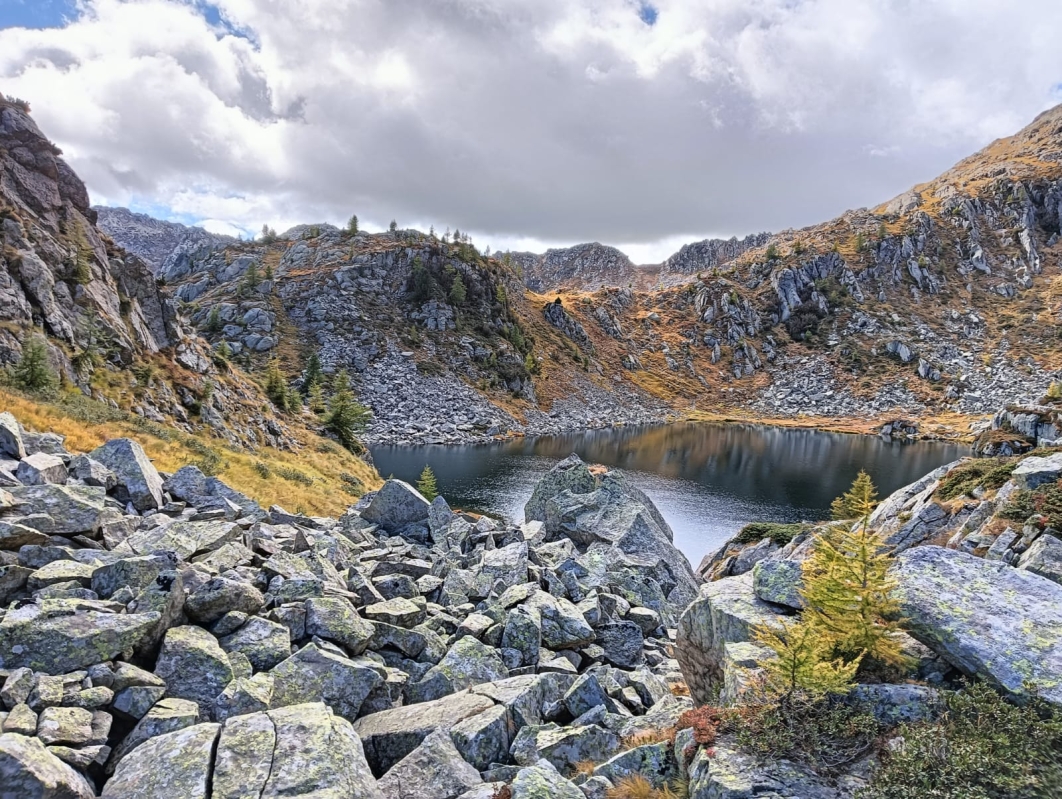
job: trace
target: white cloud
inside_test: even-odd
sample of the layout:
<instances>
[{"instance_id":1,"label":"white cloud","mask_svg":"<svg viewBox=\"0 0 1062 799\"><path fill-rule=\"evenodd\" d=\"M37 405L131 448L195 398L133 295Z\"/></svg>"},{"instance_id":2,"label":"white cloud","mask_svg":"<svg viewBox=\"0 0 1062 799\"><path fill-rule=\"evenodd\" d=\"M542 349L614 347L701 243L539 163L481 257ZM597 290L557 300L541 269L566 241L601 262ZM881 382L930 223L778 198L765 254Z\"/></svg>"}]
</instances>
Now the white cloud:
<instances>
[{"instance_id":1,"label":"white cloud","mask_svg":"<svg viewBox=\"0 0 1062 799\"><path fill-rule=\"evenodd\" d=\"M635 261L660 260L678 241L716 233L728 235L814 223L854 206L873 205L934 174L995 137L1013 132L1058 97L1062 56L1054 37L1062 27L1062 7L1054 0L1027 0L1019 14L1007 0L801 0L656 0L656 24L643 23L632 0L216 0L224 25L210 25L202 0L82 0L79 17L62 29L0 29L0 89L31 100L40 125L64 150L99 202L167 207L217 226L249 230L312 221L342 222L354 210L370 228L399 223L473 230L480 244L564 244L593 239L625 247Z\"/></svg>"}]
</instances>

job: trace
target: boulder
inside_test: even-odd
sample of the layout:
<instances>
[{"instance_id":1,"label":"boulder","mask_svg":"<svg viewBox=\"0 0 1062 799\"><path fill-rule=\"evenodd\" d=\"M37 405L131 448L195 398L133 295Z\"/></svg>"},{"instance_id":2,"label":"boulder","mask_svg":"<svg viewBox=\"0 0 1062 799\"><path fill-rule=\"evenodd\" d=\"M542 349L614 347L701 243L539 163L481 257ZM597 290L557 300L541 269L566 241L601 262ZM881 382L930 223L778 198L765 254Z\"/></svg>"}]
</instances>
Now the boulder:
<instances>
[{"instance_id":1,"label":"boulder","mask_svg":"<svg viewBox=\"0 0 1062 799\"><path fill-rule=\"evenodd\" d=\"M238 611L248 614L255 614L264 606L265 600L261 592L247 582L220 577L215 577L188 595L185 604L185 613L194 621L205 624L215 621L231 611Z\"/></svg>"},{"instance_id":2,"label":"boulder","mask_svg":"<svg viewBox=\"0 0 1062 799\"><path fill-rule=\"evenodd\" d=\"M162 507L164 503L162 478L148 458L141 445L132 439L121 438L109 441L87 455L116 474L117 482L116 488L120 501L129 502L139 511L152 510Z\"/></svg>"},{"instance_id":3,"label":"boulder","mask_svg":"<svg viewBox=\"0 0 1062 799\"><path fill-rule=\"evenodd\" d=\"M677 765L675 761L673 745L667 741L633 747L613 756L594 770L594 776L603 777L614 783L636 774L642 775L655 789L668 786L679 777Z\"/></svg>"},{"instance_id":4,"label":"boulder","mask_svg":"<svg viewBox=\"0 0 1062 799\"><path fill-rule=\"evenodd\" d=\"M413 627L423 622L426 616L425 608L405 597L397 597L381 602L373 603L364 608L365 617L372 621L376 621L400 627Z\"/></svg>"},{"instance_id":5,"label":"boulder","mask_svg":"<svg viewBox=\"0 0 1062 799\"><path fill-rule=\"evenodd\" d=\"M20 462L15 474L16 478L24 485L62 484L66 482L68 475L67 467L63 460L57 456L40 452L28 456Z\"/></svg>"},{"instance_id":6,"label":"boulder","mask_svg":"<svg viewBox=\"0 0 1062 799\"><path fill-rule=\"evenodd\" d=\"M763 758L741 751L731 742L723 740L716 742L710 753L706 748L699 749L689 767L689 799L747 799L754 796L770 797L774 799L847 799L851 794L835 788L807 767L781 758Z\"/></svg>"},{"instance_id":7,"label":"boulder","mask_svg":"<svg viewBox=\"0 0 1062 799\"><path fill-rule=\"evenodd\" d=\"M595 633L576 606L566 599L553 596L545 591L537 591L527 598L524 606L537 612L540 622L543 645L554 650L577 648L594 641Z\"/></svg>"},{"instance_id":8,"label":"boulder","mask_svg":"<svg viewBox=\"0 0 1062 799\"><path fill-rule=\"evenodd\" d=\"M453 644L440 661L429 670L421 680L407 687L407 694L411 702L431 701L471 686L502 679L508 676L508 672L497 651L471 636L466 636Z\"/></svg>"},{"instance_id":9,"label":"boulder","mask_svg":"<svg viewBox=\"0 0 1062 799\"><path fill-rule=\"evenodd\" d=\"M430 502L413 487L401 480L391 479L386 481L361 514L362 519L379 525L389 532L396 532L406 526L428 523Z\"/></svg>"},{"instance_id":10,"label":"boulder","mask_svg":"<svg viewBox=\"0 0 1062 799\"><path fill-rule=\"evenodd\" d=\"M120 614L104 610L102 603L68 599L43 599L38 603L27 604L9 610L0 623L0 668L12 669L24 666L48 674L63 674L116 658L122 653L133 650L155 629L161 617L157 612Z\"/></svg>"},{"instance_id":11,"label":"boulder","mask_svg":"<svg viewBox=\"0 0 1062 799\"><path fill-rule=\"evenodd\" d=\"M1045 533L1039 536L1019 558L1018 568L1025 570L1058 583L1062 584L1062 541L1052 535Z\"/></svg>"},{"instance_id":12,"label":"boulder","mask_svg":"<svg viewBox=\"0 0 1062 799\"><path fill-rule=\"evenodd\" d=\"M582 791L562 775L547 761L543 760L532 766L520 769L510 786L510 799L586 799Z\"/></svg>"},{"instance_id":13,"label":"boulder","mask_svg":"<svg viewBox=\"0 0 1062 799\"><path fill-rule=\"evenodd\" d=\"M85 778L53 754L36 738L15 734L5 733L0 735L0 796L16 799L93 799L97 794Z\"/></svg>"},{"instance_id":14,"label":"boulder","mask_svg":"<svg viewBox=\"0 0 1062 799\"><path fill-rule=\"evenodd\" d=\"M383 799L366 761L361 742L348 721L335 715L329 707L320 703L307 703L269 711L234 717L226 721L217 744L211 799L280 799L288 797Z\"/></svg>"},{"instance_id":15,"label":"boulder","mask_svg":"<svg viewBox=\"0 0 1062 799\"><path fill-rule=\"evenodd\" d=\"M32 515L20 520L24 525L50 535L69 535L83 533L95 533L100 527L106 496L103 488L87 486L45 484L33 486L17 486L7 489L17 505L32 509Z\"/></svg>"},{"instance_id":16,"label":"boulder","mask_svg":"<svg viewBox=\"0 0 1062 799\"><path fill-rule=\"evenodd\" d=\"M254 669L260 671L272 669L291 655L291 632L287 626L255 615L234 632L221 638L219 642L222 649L229 653L237 652L247 657Z\"/></svg>"},{"instance_id":17,"label":"boulder","mask_svg":"<svg viewBox=\"0 0 1062 799\"><path fill-rule=\"evenodd\" d=\"M200 720L200 712L197 703L189 700L176 698L164 698L157 703L141 718L133 729L114 749L107 763L106 770L110 775L120 761L142 743L161 735L198 724Z\"/></svg>"},{"instance_id":18,"label":"boulder","mask_svg":"<svg viewBox=\"0 0 1062 799\"><path fill-rule=\"evenodd\" d=\"M572 454L557 464L538 481L529 500L524 507L525 521L546 521L546 501L565 491L570 491L574 494L586 494L595 490L597 481L584 462L577 455Z\"/></svg>"},{"instance_id":19,"label":"boulder","mask_svg":"<svg viewBox=\"0 0 1062 799\"><path fill-rule=\"evenodd\" d=\"M21 428L14 416L9 412L0 412L0 454L8 455L18 460L25 458L27 453L23 442Z\"/></svg>"},{"instance_id":20,"label":"boulder","mask_svg":"<svg viewBox=\"0 0 1062 799\"><path fill-rule=\"evenodd\" d=\"M504 762L507 758L511 743L511 721L509 712L504 705L497 705L482 712L454 724L450 729L450 735L461 756L479 771L485 771L494 763Z\"/></svg>"},{"instance_id":21,"label":"boulder","mask_svg":"<svg viewBox=\"0 0 1062 799\"><path fill-rule=\"evenodd\" d=\"M441 729L448 731L464 720L477 715L494 707L495 702L486 696L463 692L452 694L435 701L390 709L365 716L354 723L354 727L364 744L366 756L376 776L382 775L396 763L411 752L434 730Z\"/></svg>"},{"instance_id":22,"label":"boulder","mask_svg":"<svg viewBox=\"0 0 1062 799\"><path fill-rule=\"evenodd\" d=\"M489 576L495 581L500 581L507 587L527 582L528 554L528 546L526 542L520 541L508 545L484 552L481 561L481 573Z\"/></svg>"},{"instance_id":23,"label":"boulder","mask_svg":"<svg viewBox=\"0 0 1062 799\"><path fill-rule=\"evenodd\" d=\"M340 643L351 655L360 655L365 651L374 633L373 626L359 616L348 600L341 598L318 598L306 600L306 635L317 636Z\"/></svg>"},{"instance_id":24,"label":"boulder","mask_svg":"<svg viewBox=\"0 0 1062 799\"><path fill-rule=\"evenodd\" d=\"M68 745L79 746L89 743L93 737L93 713L87 709L76 707L46 707L39 713L36 736L46 745Z\"/></svg>"},{"instance_id":25,"label":"boulder","mask_svg":"<svg viewBox=\"0 0 1062 799\"><path fill-rule=\"evenodd\" d=\"M1011 479L1019 488L1034 489L1044 484L1058 481L1062 476L1062 453L1055 453L1046 457L1027 457L1020 462L1011 474Z\"/></svg>"},{"instance_id":26,"label":"boulder","mask_svg":"<svg viewBox=\"0 0 1062 799\"><path fill-rule=\"evenodd\" d=\"M533 765L544 758L560 771L571 772L576 764L588 761L598 763L608 759L619 750L621 741L616 733L594 724L561 726L552 723L538 726L526 726L519 730L513 741L510 752L515 763L526 766Z\"/></svg>"},{"instance_id":27,"label":"boulder","mask_svg":"<svg viewBox=\"0 0 1062 799\"><path fill-rule=\"evenodd\" d=\"M753 588L753 574L749 572L740 576L721 579L702 586L698 599L691 603L682 615L678 626L676 642L676 657L695 703L706 704L712 701L715 689L723 680L723 666L726 644L750 641L754 626L761 624L776 624L777 615L770 605L757 597Z\"/></svg>"},{"instance_id":28,"label":"boulder","mask_svg":"<svg viewBox=\"0 0 1062 799\"><path fill-rule=\"evenodd\" d=\"M478 771L463 758L456 748L449 734L441 730L434 730L416 748L397 763L379 780L378 786L385 799L419 799L430 796L434 799L454 799L483 782Z\"/></svg>"},{"instance_id":29,"label":"boulder","mask_svg":"<svg viewBox=\"0 0 1062 799\"><path fill-rule=\"evenodd\" d=\"M166 683L168 696L187 699L197 703L204 718L212 718L215 699L233 679L233 670L227 654L219 645L217 639L207 631L195 626L173 627L165 633L154 674Z\"/></svg>"},{"instance_id":30,"label":"boulder","mask_svg":"<svg viewBox=\"0 0 1062 799\"><path fill-rule=\"evenodd\" d=\"M111 779L104 786L101 799L173 799L178 796L184 799L210 799L213 752L221 728L218 724L206 723L179 729L147 740L127 755L118 765Z\"/></svg>"},{"instance_id":31,"label":"boulder","mask_svg":"<svg viewBox=\"0 0 1062 799\"><path fill-rule=\"evenodd\" d=\"M900 554L893 568L898 582L896 593L909 633L964 673L977 676L1018 698L1026 697L1031 686L1047 701L1062 705L1062 600L1062 585L1026 571L936 546L922 546Z\"/></svg>"},{"instance_id":32,"label":"boulder","mask_svg":"<svg viewBox=\"0 0 1062 799\"><path fill-rule=\"evenodd\" d=\"M362 703L371 692L384 681L378 670L363 662L356 663L346 658L320 648L311 642L275 667L271 673L274 679L272 702L274 708L313 702L323 702L333 708L340 716L352 722L356 719Z\"/></svg>"},{"instance_id":33,"label":"boulder","mask_svg":"<svg viewBox=\"0 0 1062 799\"><path fill-rule=\"evenodd\" d=\"M604 649L604 657L610 663L623 669L633 669L644 662L644 637L641 629L635 622L623 620L599 625L595 631L596 635L595 642Z\"/></svg>"}]
</instances>

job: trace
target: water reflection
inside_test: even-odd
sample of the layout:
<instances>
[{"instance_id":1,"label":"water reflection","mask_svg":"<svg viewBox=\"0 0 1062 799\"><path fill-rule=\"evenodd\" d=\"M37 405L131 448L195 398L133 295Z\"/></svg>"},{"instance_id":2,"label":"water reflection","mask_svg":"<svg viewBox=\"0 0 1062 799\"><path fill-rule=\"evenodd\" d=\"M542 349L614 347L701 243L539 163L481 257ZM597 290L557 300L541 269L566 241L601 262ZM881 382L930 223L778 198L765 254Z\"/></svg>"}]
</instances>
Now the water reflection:
<instances>
[{"instance_id":1,"label":"water reflection","mask_svg":"<svg viewBox=\"0 0 1062 799\"><path fill-rule=\"evenodd\" d=\"M654 500L675 531L676 543L695 564L749 520L794 521L826 518L831 501L848 487L861 467L870 473L882 496L969 452L965 446L938 442L890 443L877 438L752 425L687 424L599 431L475 446L376 447L371 450L380 473L414 482L426 463L433 468L441 491L452 504L522 519L522 507L539 476L558 460L574 452L587 461L624 469Z\"/></svg>"}]
</instances>

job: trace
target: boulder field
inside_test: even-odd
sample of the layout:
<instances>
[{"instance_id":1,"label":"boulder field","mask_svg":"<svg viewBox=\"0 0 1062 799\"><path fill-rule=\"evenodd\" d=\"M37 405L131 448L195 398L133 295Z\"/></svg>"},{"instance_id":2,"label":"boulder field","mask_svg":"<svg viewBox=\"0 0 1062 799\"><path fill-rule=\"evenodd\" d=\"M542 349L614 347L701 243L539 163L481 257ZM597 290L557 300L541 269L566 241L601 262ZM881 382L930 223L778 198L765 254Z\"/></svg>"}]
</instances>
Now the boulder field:
<instances>
[{"instance_id":1,"label":"boulder field","mask_svg":"<svg viewBox=\"0 0 1062 799\"><path fill-rule=\"evenodd\" d=\"M639 774L655 787L687 783L690 799L732 799L755 795L811 799L852 797L874 770L870 759L828 779L804 764L752 756L727 735L705 748L678 719L697 704L736 704L770 652L750 640L752 628L798 612L802 561L816 533L810 525L783 546L772 539L724 548L704 561L703 580L673 545L671 529L653 503L619 471L593 472L575 456L558 463L536 486L519 524L456 512L441 497L430 502L408 484L392 479L333 520L266 508L193 466L160 474L136 442L119 438L83 455L67 452L59 436L28 432L3 412L0 431L0 795L49 799L307 797L377 799L544 799L554 797L601 799L621 780ZM1042 452L985 467L975 460L945 466L884 500L871 521L896 550L895 571L917 683L861 685L854 692L888 722L926 718L938 691L961 674L975 675L1022 702L1033 689L1049 702L1062 704L1062 574L1054 516L1007 522L1062 478L1061 456Z\"/></svg>"}]
</instances>

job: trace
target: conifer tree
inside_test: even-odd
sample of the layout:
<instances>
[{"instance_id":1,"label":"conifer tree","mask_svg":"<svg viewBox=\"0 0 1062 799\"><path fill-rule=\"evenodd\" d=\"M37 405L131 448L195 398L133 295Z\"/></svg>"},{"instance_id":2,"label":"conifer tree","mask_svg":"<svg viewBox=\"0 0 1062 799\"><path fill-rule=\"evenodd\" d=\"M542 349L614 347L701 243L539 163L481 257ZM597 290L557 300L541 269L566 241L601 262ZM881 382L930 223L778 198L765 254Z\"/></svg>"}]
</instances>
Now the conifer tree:
<instances>
[{"instance_id":1,"label":"conifer tree","mask_svg":"<svg viewBox=\"0 0 1062 799\"><path fill-rule=\"evenodd\" d=\"M426 464L416 484L417 490L429 501L434 500L438 495L438 491L436 479L432 469Z\"/></svg>"},{"instance_id":2,"label":"conifer tree","mask_svg":"<svg viewBox=\"0 0 1062 799\"><path fill-rule=\"evenodd\" d=\"M456 274L453 280L452 286L449 295L450 302L454 305L461 305L465 302L467 294L464 282L460 274Z\"/></svg>"},{"instance_id":3,"label":"conifer tree","mask_svg":"<svg viewBox=\"0 0 1062 799\"><path fill-rule=\"evenodd\" d=\"M20 359L13 367L11 371L12 380L17 387L27 391L39 393L46 393L56 390L58 383L58 378L49 361L47 347L43 339L37 336L30 336L24 342Z\"/></svg>"},{"instance_id":4,"label":"conifer tree","mask_svg":"<svg viewBox=\"0 0 1062 799\"><path fill-rule=\"evenodd\" d=\"M861 470L855 479L850 490L834 500L831 506L831 513L834 520L847 520L860 519L870 515L877 503L877 494L876 489L870 477L865 470Z\"/></svg>"},{"instance_id":5,"label":"conifer tree","mask_svg":"<svg viewBox=\"0 0 1062 799\"><path fill-rule=\"evenodd\" d=\"M398 227L396 220L392 219L389 225L389 231L392 233L397 233Z\"/></svg>"},{"instance_id":6,"label":"conifer tree","mask_svg":"<svg viewBox=\"0 0 1062 799\"><path fill-rule=\"evenodd\" d=\"M265 390L266 395L280 411L286 411L288 398L287 383L280 369L278 360L274 358L269 361L265 376L266 383Z\"/></svg>"},{"instance_id":7,"label":"conifer tree","mask_svg":"<svg viewBox=\"0 0 1062 799\"><path fill-rule=\"evenodd\" d=\"M876 504L876 491L868 475L861 471L849 491L835 502L834 512L859 519L854 525L840 524L830 525L816 540L811 555L802 565L804 584L800 594L807 605L802 618L832 643L832 653L849 661L864 655L871 662L899 666L905 665L907 660L896 634L900 631L899 604L892 596L897 581L888 573L893 560L881 536L870 529L869 518Z\"/></svg>"},{"instance_id":8,"label":"conifer tree","mask_svg":"<svg viewBox=\"0 0 1062 799\"><path fill-rule=\"evenodd\" d=\"M753 629L754 641L772 650L777 657L766 660L762 665L766 673L768 691L774 694L786 695L799 690L816 695L845 692L850 686L860 663L860 657L847 664L842 659L830 659L830 641L804 619L794 622L780 621L780 630L762 624Z\"/></svg>"},{"instance_id":9,"label":"conifer tree","mask_svg":"<svg viewBox=\"0 0 1062 799\"><path fill-rule=\"evenodd\" d=\"M260 283L260 281L258 270L256 264L252 262L248 267L243 280L243 285L247 292L254 291Z\"/></svg>"},{"instance_id":10,"label":"conifer tree","mask_svg":"<svg viewBox=\"0 0 1062 799\"><path fill-rule=\"evenodd\" d=\"M326 408L323 386L321 382L316 382L311 384L307 394L307 404L311 411L317 414L322 413Z\"/></svg>"},{"instance_id":11,"label":"conifer tree","mask_svg":"<svg viewBox=\"0 0 1062 799\"><path fill-rule=\"evenodd\" d=\"M357 434L364 430L371 418L371 411L360 403L356 402L349 388L349 381L345 379L340 388L333 395L328 406L328 412L324 420L325 428L334 434L342 445L352 451L358 449ZM340 373L345 378L345 371Z\"/></svg>"},{"instance_id":12,"label":"conifer tree","mask_svg":"<svg viewBox=\"0 0 1062 799\"><path fill-rule=\"evenodd\" d=\"M352 214L347 225L347 231L349 235L354 236L358 234L359 230L359 221L356 214Z\"/></svg>"},{"instance_id":13,"label":"conifer tree","mask_svg":"<svg viewBox=\"0 0 1062 799\"><path fill-rule=\"evenodd\" d=\"M317 353L315 351L308 360L306 370L302 384L304 393L308 395L314 386L323 382L323 374L321 362Z\"/></svg>"}]
</instances>

